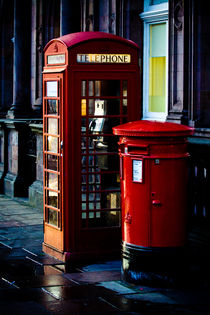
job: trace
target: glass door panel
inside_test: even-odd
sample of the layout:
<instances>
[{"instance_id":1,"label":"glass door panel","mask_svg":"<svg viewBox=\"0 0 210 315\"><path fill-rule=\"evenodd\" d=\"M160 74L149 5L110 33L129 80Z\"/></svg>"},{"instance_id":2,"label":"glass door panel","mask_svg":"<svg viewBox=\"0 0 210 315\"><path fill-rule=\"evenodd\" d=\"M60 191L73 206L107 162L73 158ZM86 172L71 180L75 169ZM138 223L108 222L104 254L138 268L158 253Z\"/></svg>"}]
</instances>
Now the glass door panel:
<instances>
[{"instance_id":1,"label":"glass door panel","mask_svg":"<svg viewBox=\"0 0 210 315\"><path fill-rule=\"evenodd\" d=\"M44 192L45 223L58 229L62 229L61 222L61 178L60 173L61 155L60 148L61 138L60 115L60 89L61 87L60 80L46 80L44 85L45 89L44 96L44 145L43 143L44 151L44 186L45 194Z\"/></svg>"},{"instance_id":2,"label":"glass door panel","mask_svg":"<svg viewBox=\"0 0 210 315\"><path fill-rule=\"evenodd\" d=\"M108 227L120 225L120 189L119 166L117 139L112 132L112 127L127 122L127 100L128 94L127 85L127 80L118 80L85 80L81 81L81 191L81 215L83 228L94 227Z\"/></svg>"}]
</instances>

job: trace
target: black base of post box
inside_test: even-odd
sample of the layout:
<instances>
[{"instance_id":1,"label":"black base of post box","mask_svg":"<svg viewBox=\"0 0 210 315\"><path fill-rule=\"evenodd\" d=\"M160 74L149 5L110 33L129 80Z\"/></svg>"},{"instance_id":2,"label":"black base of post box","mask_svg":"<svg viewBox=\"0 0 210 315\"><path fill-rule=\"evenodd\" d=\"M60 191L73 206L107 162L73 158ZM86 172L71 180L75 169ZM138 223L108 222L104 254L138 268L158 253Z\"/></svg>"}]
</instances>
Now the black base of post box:
<instances>
[{"instance_id":1,"label":"black base of post box","mask_svg":"<svg viewBox=\"0 0 210 315\"><path fill-rule=\"evenodd\" d=\"M142 284L154 286L174 286L182 284L187 280L187 271L188 269L187 254L186 255L187 247L166 248L154 248L142 247L134 245L123 243L122 246L122 277L125 281L138 284Z\"/></svg>"}]
</instances>

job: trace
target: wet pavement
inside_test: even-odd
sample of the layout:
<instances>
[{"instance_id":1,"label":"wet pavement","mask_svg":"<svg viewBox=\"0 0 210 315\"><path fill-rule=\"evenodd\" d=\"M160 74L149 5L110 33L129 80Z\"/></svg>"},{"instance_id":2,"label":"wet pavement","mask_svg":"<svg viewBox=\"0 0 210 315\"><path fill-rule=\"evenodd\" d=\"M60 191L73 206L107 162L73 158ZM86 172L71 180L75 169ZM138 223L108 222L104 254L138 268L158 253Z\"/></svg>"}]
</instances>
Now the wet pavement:
<instances>
[{"instance_id":1,"label":"wet pavement","mask_svg":"<svg viewBox=\"0 0 210 315\"><path fill-rule=\"evenodd\" d=\"M185 279L175 287L156 287L130 284L125 282L121 279L121 260L96 262L90 265L78 266L69 273L63 273L63 263L43 253L41 248L43 239L42 212L29 206L26 201L19 199L12 200L0 194L0 314L28 315L33 314L148 314L164 315L183 314L197 315L210 314L210 274L209 270L210 254L210 231L206 225L201 229L192 229L189 238L189 250L190 265Z\"/></svg>"}]
</instances>

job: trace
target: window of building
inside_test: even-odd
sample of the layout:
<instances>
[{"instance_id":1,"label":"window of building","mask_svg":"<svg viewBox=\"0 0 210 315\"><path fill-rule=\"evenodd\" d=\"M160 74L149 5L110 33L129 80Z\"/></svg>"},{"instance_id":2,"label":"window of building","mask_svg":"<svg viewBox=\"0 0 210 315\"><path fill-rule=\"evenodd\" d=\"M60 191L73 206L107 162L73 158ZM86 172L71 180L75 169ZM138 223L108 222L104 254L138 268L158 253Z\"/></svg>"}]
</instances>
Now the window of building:
<instances>
[{"instance_id":1,"label":"window of building","mask_svg":"<svg viewBox=\"0 0 210 315\"><path fill-rule=\"evenodd\" d=\"M168 82L167 75L168 43L168 2L164 0L144 0L144 11L140 16L144 23L144 38L143 61L143 119L165 120L167 115L168 102L167 93L168 88L167 83Z\"/></svg>"}]
</instances>

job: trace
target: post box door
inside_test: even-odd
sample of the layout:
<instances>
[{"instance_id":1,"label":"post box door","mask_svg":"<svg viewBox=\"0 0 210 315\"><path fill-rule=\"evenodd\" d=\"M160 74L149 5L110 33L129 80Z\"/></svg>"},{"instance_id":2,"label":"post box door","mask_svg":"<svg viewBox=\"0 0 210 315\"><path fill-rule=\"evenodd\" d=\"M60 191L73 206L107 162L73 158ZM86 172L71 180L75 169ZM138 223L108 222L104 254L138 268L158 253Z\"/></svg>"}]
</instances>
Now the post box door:
<instances>
[{"instance_id":1,"label":"post box door","mask_svg":"<svg viewBox=\"0 0 210 315\"><path fill-rule=\"evenodd\" d=\"M186 240L186 230L184 227L186 223L186 195L181 192L187 187L187 160L182 158L173 159L169 159L157 159L151 160L151 201L150 234L150 247L158 247L162 246L169 247L185 245Z\"/></svg>"},{"instance_id":2,"label":"post box door","mask_svg":"<svg viewBox=\"0 0 210 315\"><path fill-rule=\"evenodd\" d=\"M62 130L61 116L63 97L63 74L60 73L43 74L43 131L44 173L44 242L53 247L61 251L63 250L63 222L62 189L62 139L63 141Z\"/></svg>"}]
</instances>

